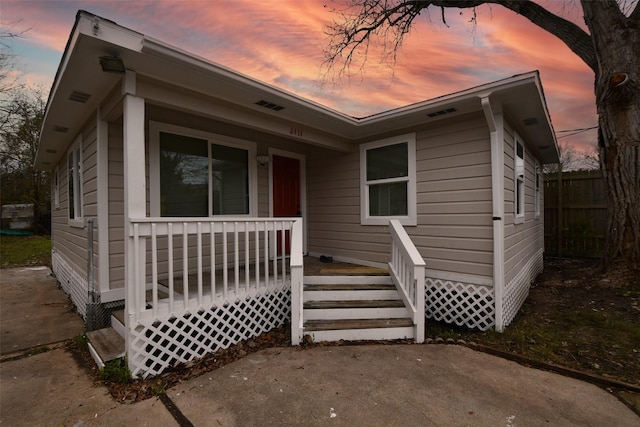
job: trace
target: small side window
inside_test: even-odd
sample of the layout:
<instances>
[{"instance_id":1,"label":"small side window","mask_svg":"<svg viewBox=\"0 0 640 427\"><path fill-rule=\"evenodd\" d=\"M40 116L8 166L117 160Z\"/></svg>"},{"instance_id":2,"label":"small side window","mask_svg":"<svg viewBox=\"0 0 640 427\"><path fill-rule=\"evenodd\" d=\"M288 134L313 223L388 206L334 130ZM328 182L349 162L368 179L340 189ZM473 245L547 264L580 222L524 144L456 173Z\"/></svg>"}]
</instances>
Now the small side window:
<instances>
[{"instance_id":1,"label":"small side window","mask_svg":"<svg viewBox=\"0 0 640 427\"><path fill-rule=\"evenodd\" d=\"M361 173L361 225L387 225L390 219L399 219L403 225L417 225L416 188L416 145L415 134L409 134L360 145Z\"/></svg>"},{"instance_id":2,"label":"small side window","mask_svg":"<svg viewBox=\"0 0 640 427\"><path fill-rule=\"evenodd\" d=\"M67 156L68 204L68 212L69 224L75 226L83 226L83 202L82 179L82 139L80 135L70 149Z\"/></svg>"},{"instance_id":3,"label":"small side window","mask_svg":"<svg viewBox=\"0 0 640 427\"><path fill-rule=\"evenodd\" d=\"M525 207L525 184L524 177L525 169L524 146L516 135L514 146L514 195L515 223L521 223L524 221Z\"/></svg>"},{"instance_id":4,"label":"small side window","mask_svg":"<svg viewBox=\"0 0 640 427\"><path fill-rule=\"evenodd\" d=\"M535 215L535 219L540 218L541 210L541 184L541 178L542 180L540 163L536 159L535 168L535 195L534 199Z\"/></svg>"},{"instance_id":5,"label":"small side window","mask_svg":"<svg viewBox=\"0 0 640 427\"><path fill-rule=\"evenodd\" d=\"M53 175L52 183L53 189L52 188L53 198L53 207L56 209L60 208L59 207L59 197L60 193L59 178L59 166L55 168Z\"/></svg>"}]
</instances>

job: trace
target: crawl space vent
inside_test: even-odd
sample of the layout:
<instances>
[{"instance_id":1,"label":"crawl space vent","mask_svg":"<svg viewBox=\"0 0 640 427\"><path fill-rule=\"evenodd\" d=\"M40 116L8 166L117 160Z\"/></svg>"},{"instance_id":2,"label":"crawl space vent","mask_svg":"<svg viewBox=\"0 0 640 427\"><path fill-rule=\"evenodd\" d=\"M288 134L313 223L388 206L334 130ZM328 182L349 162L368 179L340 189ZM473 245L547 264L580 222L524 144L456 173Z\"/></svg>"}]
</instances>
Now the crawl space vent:
<instances>
[{"instance_id":1,"label":"crawl space vent","mask_svg":"<svg viewBox=\"0 0 640 427\"><path fill-rule=\"evenodd\" d=\"M69 99L73 101L82 103L86 103L91 96L90 94L85 93L77 91L73 91L69 97Z\"/></svg>"},{"instance_id":2,"label":"crawl space vent","mask_svg":"<svg viewBox=\"0 0 640 427\"><path fill-rule=\"evenodd\" d=\"M276 111L280 111L284 109L285 107L276 104L265 100L261 100L255 103L256 105Z\"/></svg>"},{"instance_id":3,"label":"crawl space vent","mask_svg":"<svg viewBox=\"0 0 640 427\"><path fill-rule=\"evenodd\" d=\"M430 118L432 118L444 115L458 111L454 108L449 108L447 109L438 111L426 114Z\"/></svg>"}]
</instances>

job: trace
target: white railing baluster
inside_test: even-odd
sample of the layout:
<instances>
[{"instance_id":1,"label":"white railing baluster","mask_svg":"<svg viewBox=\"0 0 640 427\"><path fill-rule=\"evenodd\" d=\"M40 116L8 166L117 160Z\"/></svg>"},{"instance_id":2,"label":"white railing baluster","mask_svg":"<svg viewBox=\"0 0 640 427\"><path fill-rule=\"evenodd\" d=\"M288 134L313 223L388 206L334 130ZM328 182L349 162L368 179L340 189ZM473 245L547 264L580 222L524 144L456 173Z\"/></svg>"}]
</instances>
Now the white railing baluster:
<instances>
[{"instance_id":1,"label":"white railing baluster","mask_svg":"<svg viewBox=\"0 0 640 427\"><path fill-rule=\"evenodd\" d=\"M214 230L215 223L211 222L210 225L210 275L211 297L211 302L215 301L216 297L216 271L215 266L216 268L215 256L216 252L215 251L215 228Z\"/></svg>"},{"instance_id":2,"label":"white railing baluster","mask_svg":"<svg viewBox=\"0 0 640 427\"><path fill-rule=\"evenodd\" d=\"M264 262L265 274L264 272L265 278L265 286L269 286L269 249L268 226L266 222L264 225Z\"/></svg>"},{"instance_id":3,"label":"white railing baluster","mask_svg":"<svg viewBox=\"0 0 640 427\"><path fill-rule=\"evenodd\" d=\"M188 276L188 230L187 223L183 222L183 239L182 243L183 247L183 258L182 262L183 274L183 293L184 307L186 308L188 307L189 295L188 287L189 283Z\"/></svg>"},{"instance_id":4,"label":"white railing baluster","mask_svg":"<svg viewBox=\"0 0 640 427\"><path fill-rule=\"evenodd\" d=\"M228 253L227 236L226 227L227 223L223 221L222 226L222 247L223 263L222 267L223 277L223 294L224 300L228 300Z\"/></svg>"},{"instance_id":5,"label":"white railing baluster","mask_svg":"<svg viewBox=\"0 0 640 427\"><path fill-rule=\"evenodd\" d=\"M203 265L202 260L202 223L198 221L197 226L197 237L196 235L197 243L197 271L198 301L198 305L201 306L203 305L203 273L202 269Z\"/></svg>"},{"instance_id":6,"label":"white railing baluster","mask_svg":"<svg viewBox=\"0 0 640 427\"><path fill-rule=\"evenodd\" d=\"M168 225L167 239L168 261L168 277L169 299L169 313L175 313L174 296L174 264L173 241L173 223L169 222Z\"/></svg>"},{"instance_id":7,"label":"white railing baluster","mask_svg":"<svg viewBox=\"0 0 640 427\"><path fill-rule=\"evenodd\" d=\"M277 246L278 242L278 232L277 221L272 224L273 228L273 245L272 243L273 249L273 282L276 286L278 282L278 267L277 263L278 255L278 250Z\"/></svg>"},{"instance_id":8,"label":"white railing baluster","mask_svg":"<svg viewBox=\"0 0 640 427\"><path fill-rule=\"evenodd\" d=\"M134 275L137 286L134 293L134 304L136 315L135 317L144 310L144 306L141 306L140 301L140 292L144 297L145 287L146 287L145 283L137 283L140 277L140 268L141 270L140 261L140 249L139 224L135 223L133 227L134 229L133 233L134 235L134 252L133 256L134 268Z\"/></svg>"},{"instance_id":9,"label":"white railing baluster","mask_svg":"<svg viewBox=\"0 0 640 427\"><path fill-rule=\"evenodd\" d=\"M245 257L244 261L245 275L245 292L249 291L250 278L249 259L249 249L250 251L249 242L249 223L245 221L244 225L245 247Z\"/></svg>"},{"instance_id":10,"label":"white railing baluster","mask_svg":"<svg viewBox=\"0 0 640 427\"><path fill-rule=\"evenodd\" d=\"M152 271L152 303L153 315L156 316L158 315L158 285L157 262L157 226L155 223L151 223L151 239Z\"/></svg>"},{"instance_id":11,"label":"white railing baluster","mask_svg":"<svg viewBox=\"0 0 640 427\"><path fill-rule=\"evenodd\" d=\"M255 287L256 291L259 289L260 269L260 258L259 235L259 228L257 223L254 223L255 230L254 234L255 242L255 275L256 283Z\"/></svg>"},{"instance_id":12,"label":"white railing baluster","mask_svg":"<svg viewBox=\"0 0 640 427\"><path fill-rule=\"evenodd\" d=\"M234 253L234 287L235 295L237 296L239 292L239 256L238 227L238 223L234 222Z\"/></svg>"},{"instance_id":13,"label":"white railing baluster","mask_svg":"<svg viewBox=\"0 0 640 427\"><path fill-rule=\"evenodd\" d=\"M282 277L282 283L284 286L286 279L286 236L285 223L284 220L281 224L281 255Z\"/></svg>"}]
</instances>

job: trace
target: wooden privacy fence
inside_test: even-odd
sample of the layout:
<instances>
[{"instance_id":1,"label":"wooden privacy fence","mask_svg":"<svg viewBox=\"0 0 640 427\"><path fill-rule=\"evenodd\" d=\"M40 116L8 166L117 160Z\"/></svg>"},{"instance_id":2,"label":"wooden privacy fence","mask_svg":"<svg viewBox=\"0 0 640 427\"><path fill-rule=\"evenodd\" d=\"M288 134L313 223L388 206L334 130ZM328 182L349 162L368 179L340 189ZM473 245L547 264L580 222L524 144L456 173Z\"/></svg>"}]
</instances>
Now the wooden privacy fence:
<instances>
[{"instance_id":1,"label":"wooden privacy fence","mask_svg":"<svg viewBox=\"0 0 640 427\"><path fill-rule=\"evenodd\" d=\"M575 171L571 172L545 174L544 181L545 187L544 192L545 254L554 256L601 257L605 248L607 229L607 212L606 197L601 171Z\"/></svg>"}]
</instances>

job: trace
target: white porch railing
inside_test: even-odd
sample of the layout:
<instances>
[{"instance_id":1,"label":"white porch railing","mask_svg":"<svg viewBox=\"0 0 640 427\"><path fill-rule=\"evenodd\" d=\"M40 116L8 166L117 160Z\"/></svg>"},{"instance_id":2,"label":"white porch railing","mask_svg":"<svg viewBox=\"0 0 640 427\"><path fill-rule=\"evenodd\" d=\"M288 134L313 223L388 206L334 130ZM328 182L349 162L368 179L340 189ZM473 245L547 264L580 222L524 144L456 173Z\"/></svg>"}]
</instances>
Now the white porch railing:
<instances>
[{"instance_id":1,"label":"white porch railing","mask_svg":"<svg viewBox=\"0 0 640 427\"><path fill-rule=\"evenodd\" d=\"M415 340L419 343L424 342L425 332L425 263L419 252L398 220L391 220L389 226L391 237L391 262L389 262L389 272L391 277L404 301L405 305L411 312L414 325Z\"/></svg>"},{"instance_id":2,"label":"white porch railing","mask_svg":"<svg viewBox=\"0 0 640 427\"><path fill-rule=\"evenodd\" d=\"M294 280L302 282L302 222L300 218L229 218L212 220L208 218L142 218L130 220L129 238L132 243L132 252L126 262L131 263L135 280L127 285L128 317L133 323L140 320L180 314L222 305L261 293L271 288L288 288ZM286 246L290 246L290 257L279 255Z\"/></svg>"}]
</instances>

